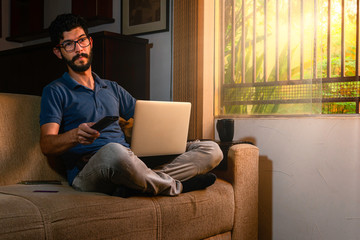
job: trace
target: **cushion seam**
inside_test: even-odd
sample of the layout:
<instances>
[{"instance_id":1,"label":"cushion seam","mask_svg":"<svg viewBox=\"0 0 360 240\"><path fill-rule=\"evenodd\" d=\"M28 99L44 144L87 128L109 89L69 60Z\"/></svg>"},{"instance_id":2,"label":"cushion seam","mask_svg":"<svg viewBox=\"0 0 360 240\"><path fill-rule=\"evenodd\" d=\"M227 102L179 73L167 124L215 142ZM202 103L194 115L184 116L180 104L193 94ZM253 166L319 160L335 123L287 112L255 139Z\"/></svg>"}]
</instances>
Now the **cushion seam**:
<instances>
[{"instance_id":1,"label":"cushion seam","mask_svg":"<svg viewBox=\"0 0 360 240\"><path fill-rule=\"evenodd\" d=\"M155 198L151 198L153 204L155 209L156 219L156 232L157 230L156 237L157 239L161 239L161 227L162 229L161 222L161 213L160 206L158 202Z\"/></svg>"},{"instance_id":2,"label":"cushion seam","mask_svg":"<svg viewBox=\"0 0 360 240\"><path fill-rule=\"evenodd\" d=\"M0 194L8 195L10 196L14 196L25 200L32 204L37 210L39 214L41 217L43 225L43 230L45 235L45 239L52 239L49 237L50 233L48 233L48 225L45 220L45 218L39 207L33 202L29 199L23 196L21 196L14 194L3 192L0 191Z\"/></svg>"}]
</instances>

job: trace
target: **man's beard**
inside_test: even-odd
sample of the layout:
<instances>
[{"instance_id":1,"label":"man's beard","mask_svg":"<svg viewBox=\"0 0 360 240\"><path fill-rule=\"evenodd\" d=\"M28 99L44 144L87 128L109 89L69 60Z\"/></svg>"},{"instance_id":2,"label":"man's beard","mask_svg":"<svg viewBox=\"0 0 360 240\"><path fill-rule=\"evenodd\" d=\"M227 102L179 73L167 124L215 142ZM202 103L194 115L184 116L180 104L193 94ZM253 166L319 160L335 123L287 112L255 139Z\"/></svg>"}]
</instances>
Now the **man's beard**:
<instances>
[{"instance_id":1,"label":"man's beard","mask_svg":"<svg viewBox=\"0 0 360 240\"><path fill-rule=\"evenodd\" d=\"M93 53L91 49L90 54L82 53L75 56L70 60L66 59L63 55L62 58L65 62L73 71L78 72L84 72L90 68L92 61L93 57ZM79 57L84 57L88 59L88 62L84 65L76 65L75 62Z\"/></svg>"}]
</instances>

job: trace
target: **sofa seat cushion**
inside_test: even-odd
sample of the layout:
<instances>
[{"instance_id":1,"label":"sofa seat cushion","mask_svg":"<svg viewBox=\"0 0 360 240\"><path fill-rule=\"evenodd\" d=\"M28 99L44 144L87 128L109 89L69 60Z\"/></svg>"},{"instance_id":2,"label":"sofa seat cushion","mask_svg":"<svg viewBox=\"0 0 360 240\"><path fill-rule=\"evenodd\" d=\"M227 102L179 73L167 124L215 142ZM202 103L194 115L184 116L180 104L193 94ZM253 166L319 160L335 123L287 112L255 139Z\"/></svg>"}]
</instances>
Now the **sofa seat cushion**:
<instances>
[{"instance_id":1,"label":"sofa seat cushion","mask_svg":"<svg viewBox=\"0 0 360 240\"><path fill-rule=\"evenodd\" d=\"M111 239L115 237L127 239L145 238L148 237L154 239L156 235L156 217L152 201L145 198L137 198L125 199L106 195L98 193L79 192L74 190L65 183L62 185L11 185L0 187L0 193L11 194L20 197L36 206L41 217L44 230L46 237L42 239ZM0 205L0 209L5 208L12 208L12 203L7 206ZM4 229L0 229L0 239L2 239ZM59 191L57 192L33 192L38 190L45 191ZM41 234L38 238L34 235L32 239L41 239ZM23 224L32 224L32 218L29 222Z\"/></svg>"},{"instance_id":2,"label":"sofa seat cushion","mask_svg":"<svg viewBox=\"0 0 360 240\"><path fill-rule=\"evenodd\" d=\"M0 194L0 239L37 239L34 237L38 237L38 239L45 239L45 234L43 224L43 220L41 214L36 206L32 202L20 197L13 195L4 194Z\"/></svg>"},{"instance_id":3,"label":"sofa seat cushion","mask_svg":"<svg viewBox=\"0 0 360 240\"><path fill-rule=\"evenodd\" d=\"M234 218L234 194L232 186L228 183L222 180L218 179L215 184L204 190L189 192L173 198L161 197L156 197L155 202L157 210L161 213L161 217L159 229L159 239L202 239L232 230Z\"/></svg>"},{"instance_id":4,"label":"sofa seat cushion","mask_svg":"<svg viewBox=\"0 0 360 240\"><path fill-rule=\"evenodd\" d=\"M209 237L216 234L230 231L233 225L234 207L233 189L229 183L218 179L215 184L207 189L188 193L175 197L149 197L141 196L126 198L114 197L98 193L79 192L74 190L65 183L61 185L9 185L0 187L0 212L1 216L0 239L16 239L21 231L28 234L26 239L146 239L199 239ZM58 191L56 192L33 192L38 190L45 191Z\"/></svg>"}]
</instances>

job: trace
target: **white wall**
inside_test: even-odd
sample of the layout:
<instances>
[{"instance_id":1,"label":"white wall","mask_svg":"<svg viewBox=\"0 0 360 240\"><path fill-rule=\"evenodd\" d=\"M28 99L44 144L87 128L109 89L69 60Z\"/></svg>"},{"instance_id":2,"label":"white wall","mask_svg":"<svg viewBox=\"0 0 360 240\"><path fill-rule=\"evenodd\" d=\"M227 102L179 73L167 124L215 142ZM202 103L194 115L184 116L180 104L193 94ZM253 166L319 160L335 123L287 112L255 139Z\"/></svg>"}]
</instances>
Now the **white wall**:
<instances>
[{"instance_id":1,"label":"white wall","mask_svg":"<svg viewBox=\"0 0 360 240\"><path fill-rule=\"evenodd\" d=\"M259 233L260 239L286 240L291 239L324 239L328 240L349 239L360 239L360 152L359 148L360 142L360 118L356 117L314 118L310 117L281 119L273 118L236 119L234 140L249 140L255 143L260 149L259 220Z\"/></svg>"},{"instance_id":2,"label":"white wall","mask_svg":"<svg viewBox=\"0 0 360 240\"><path fill-rule=\"evenodd\" d=\"M150 51L150 98L153 100L172 100L172 90L171 85L172 77L172 53L171 49L172 43L172 28L170 23L170 27L169 31L160 33L152 34L140 35L137 37L149 39L149 43L153 43L153 47ZM2 38L0 38L0 51L25 46L32 45L49 41L49 38L41 39L24 43L15 43L6 41L6 37L10 36L10 0L2 0ZM44 0L44 26L47 27L57 14L71 12L71 0ZM117 0L113 0L113 17L116 21L113 23L89 28L89 32L92 33L102 31L109 31L117 33L120 33L121 15L121 1ZM172 1L170 1L170 6L169 21L172 22Z\"/></svg>"}]
</instances>

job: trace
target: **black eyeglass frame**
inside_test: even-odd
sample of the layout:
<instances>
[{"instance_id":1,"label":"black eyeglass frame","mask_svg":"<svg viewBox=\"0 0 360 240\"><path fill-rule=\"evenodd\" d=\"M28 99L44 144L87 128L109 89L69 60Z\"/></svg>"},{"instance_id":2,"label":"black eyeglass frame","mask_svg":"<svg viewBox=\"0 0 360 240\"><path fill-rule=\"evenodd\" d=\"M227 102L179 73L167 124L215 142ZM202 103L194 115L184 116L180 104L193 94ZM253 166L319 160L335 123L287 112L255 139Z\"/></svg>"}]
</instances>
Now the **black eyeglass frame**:
<instances>
[{"instance_id":1,"label":"black eyeglass frame","mask_svg":"<svg viewBox=\"0 0 360 240\"><path fill-rule=\"evenodd\" d=\"M58 44L54 47L59 48L63 48L66 52L70 53L75 51L76 45L76 44L80 44L78 45L83 48L87 47L91 44L92 38L89 36L85 36L83 37L82 37L75 41L69 40L63 42L63 43L59 44ZM68 43L72 43L73 45L73 49L69 51L68 49L67 51L64 45L64 43ZM86 46L84 46L79 42L86 38L90 41L89 42Z\"/></svg>"}]
</instances>

